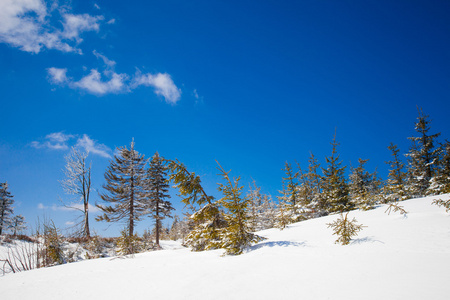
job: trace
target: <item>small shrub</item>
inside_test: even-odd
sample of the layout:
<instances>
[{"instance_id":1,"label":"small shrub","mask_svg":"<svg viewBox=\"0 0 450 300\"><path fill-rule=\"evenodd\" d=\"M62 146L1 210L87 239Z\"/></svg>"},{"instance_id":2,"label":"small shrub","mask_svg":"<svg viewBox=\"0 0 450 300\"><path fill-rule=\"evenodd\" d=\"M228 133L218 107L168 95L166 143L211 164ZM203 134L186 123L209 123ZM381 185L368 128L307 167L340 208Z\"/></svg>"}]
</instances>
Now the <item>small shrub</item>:
<instances>
[{"instance_id":1,"label":"small shrub","mask_svg":"<svg viewBox=\"0 0 450 300\"><path fill-rule=\"evenodd\" d=\"M334 243L340 243L343 245L348 245L350 242L353 236L357 236L358 232L362 230L363 227L367 227L357 223L356 219L348 220L348 211L344 217L343 213L336 221L327 224L329 229L330 227L334 230L333 235L337 235L338 239Z\"/></svg>"},{"instance_id":2,"label":"small shrub","mask_svg":"<svg viewBox=\"0 0 450 300\"><path fill-rule=\"evenodd\" d=\"M402 214L406 215L408 212L401 206L397 203L396 202L392 202L388 204L388 207L385 212L385 213L387 212L389 216L392 210L394 213L398 211L399 212Z\"/></svg>"},{"instance_id":3,"label":"small shrub","mask_svg":"<svg viewBox=\"0 0 450 300\"><path fill-rule=\"evenodd\" d=\"M437 199L433 200L432 204L437 205L439 207L444 206L444 207L446 210L446 212L450 212L450 200L445 200L447 201L440 199Z\"/></svg>"},{"instance_id":4,"label":"small shrub","mask_svg":"<svg viewBox=\"0 0 450 300\"><path fill-rule=\"evenodd\" d=\"M125 229L121 231L121 236L119 237L117 242L118 252L121 255L128 255L140 252L142 251L142 241L138 236L137 234L132 235L134 236L129 236L127 231L129 230Z\"/></svg>"}]
</instances>

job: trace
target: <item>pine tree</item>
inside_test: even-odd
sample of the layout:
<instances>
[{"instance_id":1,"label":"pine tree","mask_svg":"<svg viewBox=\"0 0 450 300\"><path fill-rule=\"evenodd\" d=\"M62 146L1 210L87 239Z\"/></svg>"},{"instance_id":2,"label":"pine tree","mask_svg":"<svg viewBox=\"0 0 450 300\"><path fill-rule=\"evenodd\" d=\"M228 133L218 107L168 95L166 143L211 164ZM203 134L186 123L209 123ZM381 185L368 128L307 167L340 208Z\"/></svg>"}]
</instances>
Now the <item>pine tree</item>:
<instances>
[{"instance_id":1,"label":"pine tree","mask_svg":"<svg viewBox=\"0 0 450 300\"><path fill-rule=\"evenodd\" d=\"M417 137L408 137L413 142L409 152L406 156L408 157L408 187L412 196L423 196L427 194L427 190L430 185L430 181L434 177L436 168L436 163L438 156L438 149L435 149L435 142L440 133L433 134L429 134L431 120L429 120L429 116L424 114L421 108L418 108L419 116L415 125L415 129L419 136Z\"/></svg>"},{"instance_id":2,"label":"pine tree","mask_svg":"<svg viewBox=\"0 0 450 300\"><path fill-rule=\"evenodd\" d=\"M190 208L192 212L189 216L191 231L186 237L185 243L192 248L193 251L200 251L220 248L220 233L227 225L219 204L215 201L213 196L207 195L201 184L201 178L193 172L189 172L185 166L177 160L166 160L169 169L171 173L170 180L174 183L174 187L178 188L181 197L183 197L182 201L186 206Z\"/></svg>"},{"instance_id":3,"label":"pine tree","mask_svg":"<svg viewBox=\"0 0 450 300\"><path fill-rule=\"evenodd\" d=\"M152 214L151 216L155 221L155 242L157 247L160 247L159 241L162 227L161 222L165 217L171 217L171 210L174 210L171 203L165 199L171 196L168 194L169 186L167 178L167 169L163 163L163 159L159 155L157 151L151 160L148 172L148 207Z\"/></svg>"},{"instance_id":4,"label":"pine tree","mask_svg":"<svg viewBox=\"0 0 450 300\"><path fill-rule=\"evenodd\" d=\"M387 147L392 153L393 160L386 162L390 167L386 186L384 188L384 197L386 202L401 201L408 199L408 195L407 190L405 185L406 175L404 171L404 165L400 158L398 154L399 150L397 146L392 143Z\"/></svg>"},{"instance_id":5,"label":"pine tree","mask_svg":"<svg viewBox=\"0 0 450 300\"><path fill-rule=\"evenodd\" d=\"M259 231L273 227L275 214L274 205L270 200L270 196L261 194L261 188L256 185L255 181L253 181L253 188L251 184L247 195L247 199L249 199L248 216L248 225L251 232Z\"/></svg>"},{"instance_id":6,"label":"pine tree","mask_svg":"<svg viewBox=\"0 0 450 300\"><path fill-rule=\"evenodd\" d=\"M86 160L89 152L83 153L72 147L72 152L66 158L66 165L64 171L66 178L60 183L67 194L75 195L80 199L76 199L82 203L82 209L73 205L64 205L69 208L83 212L83 221L78 224L77 226L81 225L81 234L85 237L90 238L89 213L89 204L91 189L91 165L86 163Z\"/></svg>"},{"instance_id":7,"label":"pine tree","mask_svg":"<svg viewBox=\"0 0 450 300\"><path fill-rule=\"evenodd\" d=\"M289 191L287 191L285 186L283 183L283 189L278 192L282 195L278 197L278 205L276 210L275 217L274 227L278 228L282 230L288 225L292 223L292 210L291 203L289 203L287 199L289 199Z\"/></svg>"},{"instance_id":8,"label":"pine tree","mask_svg":"<svg viewBox=\"0 0 450 300\"><path fill-rule=\"evenodd\" d=\"M336 220L331 223L327 223L328 227L333 229L333 234L339 236L335 243L340 243L343 245L348 245L350 242L353 236L357 236L358 232L361 231L364 226L360 224L357 224L357 220L354 218L351 220L348 219L348 212L344 215L342 212L340 217Z\"/></svg>"},{"instance_id":9,"label":"pine tree","mask_svg":"<svg viewBox=\"0 0 450 300\"><path fill-rule=\"evenodd\" d=\"M380 182L377 177L375 173L370 173L366 171L364 166L368 160L359 159L359 163L358 167L352 169L350 176L349 193L351 203L356 207L364 210L368 210L374 208L374 205L378 202L380 193Z\"/></svg>"},{"instance_id":10,"label":"pine tree","mask_svg":"<svg viewBox=\"0 0 450 300\"><path fill-rule=\"evenodd\" d=\"M445 143L440 146L439 157L436 164L437 166L435 176L431 179L431 183L428 189L428 194L437 195L439 194L450 193L450 142L446 141Z\"/></svg>"},{"instance_id":11,"label":"pine tree","mask_svg":"<svg viewBox=\"0 0 450 300\"><path fill-rule=\"evenodd\" d=\"M326 210L331 213L336 212L342 212L351 209L351 205L348 196L348 186L345 177L345 172L346 166L341 166L341 162L339 160L339 155L337 152L337 147L339 144L336 140L336 132L332 142L332 153L330 157L326 157L327 167L322 169L323 173L322 182L322 202Z\"/></svg>"},{"instance_id":12,"label":"pine tree","mask_svg":"<svg viewBox=\"0 0 450 300\"><path fill-rule=\"evenodd\" d=\"M310 212L310 217L312 218L321 216L326 215L326 199L322 195L322 177L318 173L318 169L320 168L320 164L313 154L312 152L308 161L309 163L307 176L307 180L310 187L310 199L309 203L307 207Z\"/></svg>"},{"instance_id":13,"label":"pine tree","mask_svg":"<svg viewBox=\"0 0 450 300\"><path fill-rule=\"evenodd\" d=\"M0 235L8 228L12 225L13 217L13 207L14 201L13 197L9 191L8 190L9 186L7 182L3 183L0 183Z\"/></svg>"},{"instance_id":14,"label":"pine tree","mask_svg":"<svg viewBox=\"0 0 450 300\"><path fill-rule=\"evenodd\" d=\"M105 174L106 185L103 186L107 193L99 193L102 200L111 204L110 206L96 205L104 214L96 218L97 221L116 222L124 220L128 231L128 236L132 237L134 234L135 223L139 221L146 212L146 172L145 168L146 162L144 155L139 154L134 148L134 139L129 149L122 147L117 149L118 153L110 163Z\"/></svg>"},{"instance_id":15,"label":"pine tree","mask_svg":"<svg viewBox=\"0 0 450 300\"><path fill-rule=\"evenodd\" d=\"M218 188L223 194L223 198L220 199L220 202L226 211L225 218L227 222L227 226L222 233L221 247L226 250L226 254L237 255L242 254L243 250L252 244L257 242L262 239L258 236L250 232L247 223L248 219L247 214L248 199L242 196L242 191L243 187L239 185L240 176L236 179L230 179L229 174L230 171L226 172L219 164L218 168L222 176L225 180L225 184L221 183Z\"/></svg>"}]
</instances>

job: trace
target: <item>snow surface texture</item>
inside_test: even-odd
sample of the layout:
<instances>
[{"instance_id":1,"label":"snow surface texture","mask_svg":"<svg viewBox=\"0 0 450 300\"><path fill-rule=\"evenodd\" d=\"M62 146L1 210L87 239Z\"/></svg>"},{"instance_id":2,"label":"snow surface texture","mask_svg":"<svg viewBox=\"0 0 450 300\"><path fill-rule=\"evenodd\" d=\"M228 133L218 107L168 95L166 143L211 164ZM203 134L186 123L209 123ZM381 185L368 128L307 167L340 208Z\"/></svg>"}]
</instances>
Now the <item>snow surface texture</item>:
<instances>
[{"instance_id":1,"label":"snow surface texture","mask_svg":"<svg viewBox=\"0 0 450 300\"><path fill-rule=\"evenodd\" d=\"M337 214L290 225L285 230L269 229L258 233L268 239L252 247L243 255L222 257L223 250L195 252L177 247L173 242L166 244L166 250L138 254L133 258L107 258L85 261L8 275L0 278L0 299L214 299L409 299L450 299L450 216L444 209L431 204L432 199L450 199L450 194L400 202L409 213L405 216L398 213L385 214L386 205L370 211L353 211L348 215L366 226L348 246L334 244L336 238L326 224L336 219Z\"/></svg>"}]
</instances>

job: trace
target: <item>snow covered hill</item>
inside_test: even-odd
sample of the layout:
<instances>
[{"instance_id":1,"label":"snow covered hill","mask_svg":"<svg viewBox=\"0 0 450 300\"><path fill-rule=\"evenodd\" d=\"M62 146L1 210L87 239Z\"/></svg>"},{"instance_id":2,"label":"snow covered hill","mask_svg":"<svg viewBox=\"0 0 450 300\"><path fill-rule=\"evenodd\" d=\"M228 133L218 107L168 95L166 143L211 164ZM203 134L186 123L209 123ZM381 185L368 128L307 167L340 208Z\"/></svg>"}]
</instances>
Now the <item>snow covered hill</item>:
<instances>
[{"instance_id":1,"label":"snow covered hill","mask_svg":"<svg viewBox=\"0 0 450 300\"><path fill-rule=\"evenodd\" d=\"M195 253L167 243L167 250L139 254L132 258L109 258L86 261L14 274L0 278L0 299L311 299L434 299L448 299L450 294L450 216L444 209L431 204L433 198L449 199L449 195L408 200L401 203L408 212L406 216L396 213L386 214L386 205L370 211L353 211L348 215L366 226L348 246L333 244L336 238L326 224L336 219L337 214L290 225L284 230L272 229L259 232L266 240L252 247L243 255L222 257L222 250Z\"/></svg>"}]
</instances>

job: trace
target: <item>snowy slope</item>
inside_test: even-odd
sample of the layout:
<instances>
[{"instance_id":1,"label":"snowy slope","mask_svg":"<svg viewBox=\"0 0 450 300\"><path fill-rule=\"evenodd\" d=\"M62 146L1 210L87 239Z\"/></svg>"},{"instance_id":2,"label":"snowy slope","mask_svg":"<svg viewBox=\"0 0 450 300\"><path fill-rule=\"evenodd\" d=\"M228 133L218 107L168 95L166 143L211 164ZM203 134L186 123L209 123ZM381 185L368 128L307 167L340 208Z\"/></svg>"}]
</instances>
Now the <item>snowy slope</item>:
<instances>
[{"instance_id":1,"label":"snowy slope","mask_svg":"<svg viewBox=\"0 0 450 300\"><path fill-rule=\"evenodd\" d=\"M406 217L397 213L385 214L385 205L371 211L354 211L348 214L367 226L350 245L344 246L334 244L335 237L325 224L337 219L335 215L293 224L284 230L270 229L258 233L268 239L254 246L245 255L221 257L222 250L195 253L185 249L179 249L171 243L168 250L139 254L132 259L109 258L86 261L14 274L0 278L0 299L255 299L449 299L450 291L450 216L444 209L430 204L433 198L422 198L401 202L408 213ZM449 199L449 195L434 198Z\"/></svg>"}]
</instances>

